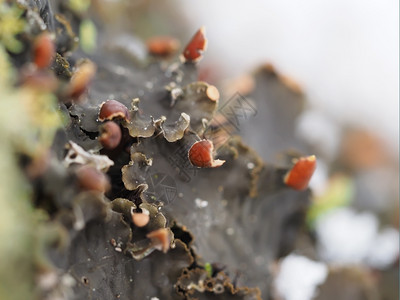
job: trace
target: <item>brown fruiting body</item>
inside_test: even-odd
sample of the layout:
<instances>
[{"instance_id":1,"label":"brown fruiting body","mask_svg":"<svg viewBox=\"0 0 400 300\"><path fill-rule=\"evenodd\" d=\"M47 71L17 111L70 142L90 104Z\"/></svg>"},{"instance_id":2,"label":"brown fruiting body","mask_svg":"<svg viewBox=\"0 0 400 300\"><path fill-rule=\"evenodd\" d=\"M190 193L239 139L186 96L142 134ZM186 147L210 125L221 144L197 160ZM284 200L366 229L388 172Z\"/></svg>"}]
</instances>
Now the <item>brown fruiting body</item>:
<instances>
[{"instance_id":1,"label":"brown fruiting body","mask_svg":"<svg viewBox=\"0 0 400 300\"><path fill-rule=\"evenodd\" d=\"M96 72L96 68L95 64L89 61L85 61L85 62L79 65L79 66L73 75L70 82L69 87L68 95L72 98L74 99L78 99L87 89Z\"/></svg>"},{"instance_id":2,"label":"brown fruiting body","mask_svg":"<svg viewBox=\"0 0 400 300\"><path fill-rule=\"evenodd\" d=\"M99 115L98 117L99 121L103 121L110 120L117 118L122 119L129 123L129 112L127 107L123 104L115 100L106 100L108 101L102 103L100 109Z\"/></svg>"},{"instance_id":3,"label":"brown fruiting body","mask_svg":"<svg viewBox=\"0 0 400 300\"><path fill-rule=\"evenodd\" d=\"M169 234L167 229L166 228L162 228L151 232L146 235L146 237L151 239L152 241L161 246L161 250L165 253L168 251L170 244Z\"/></svg>"},{"instance_id":4,"label":"brown fruiting body","mask_svg":"<svg viewBox=\"0 0 400 300\"><path fill-rule=\"evenodd\" d=\"M203 55L203 53L206 49L207 45L207 40L205 36L205 30L204 26L198 30L187 45L182 54L181 58L183 62L190 62L194 63L197 62L202 59Z\"/></svg>"},{"instance_id":5,"label":"brown fruiting body","mask_svg":"<svg viewBox=\"0 0 400 300\"><path fill-rule=\"evenodd\" d=\"M55 46L50 34L46 32L45 32L41 34L35 39L33 50L33 54L34 58L33 59L36 66L41 69L45 68L49 66L53 60L55 56Z\"/></svg>"},{"instance_id":6,"label":"brown fruiting body","mask_svg":"<svg viewBox=\"0 0 400 300\"><path fill-rule=\"evenodd\" d=\"M103 124L100 128L100 135L99 140L103 147L110 150L116 148L119 144L121 140L122 134L121 130L118 124L112 121L110 121Z\"/></svg>"},{"instance_id":7,"label":"brown fruiting body","mask_svg":"<svg viewBox=\"0 0 400 300\"><path fill-rule=\"evenodd\" d=\"M206 93L207 97L211 100L214 101L218 101L220 97L220 95L218 89L214 86L211 85L207 88Z\"/></svg>"},{"instance_id":8,"label":"brown fruiting body","mask_svg":"<svg viewBox=\"0 0 400 300\"><path fill-rule=\"evenodd\" d=\"M172 37L168 36L157 36L151 38L146 42L148 51L151 54L157 56L168 56L173 54L179 49L180 45L179 41L176 39Z\"/></svg>"},{"instance_id":9,"label":"brown fruiting body","mask_svg":"<svg viewBox=\"0 0 400 300\"><path fill-rule=\"evenodd\" d=\"M85 165L76 170L76 174L80 188L86 190L90 190L102 192L107 192L110 188L110 184L108 179L106 175L93 167Z\"/></svg>"},{"instance_id":10,"label":"brown fruiting body","mask_svg":"<svg viewBox=\"0 0 400 300\"><path fill-rule=\"evenodd\" d=\"M290 187L296 190L303 190L307 188L310 180L316 168L316 157L313 155L306 157L302 157L296 160L294 165L291 170L290 169L284 178L284 183Z\"/></svg>"},{"instance_id":11,"label":"brown fruiting body","mask_svg":"<svg viewBox=\"0 0 400 300\"><path fill-rule=\"evenodd\" d=\"M192 164L193 165L199 167L218 167L224 164L225 160L214 160L213 155L214 146L212 142L208 140L203 140L195 142L189 150L188 155L189 159Z\"/></svg>"},{"instance_id":12,"label":"brown fruiting body","mask_svg":"<svg viewBox=\"0 0 400 300\"><path fill-rule=\"evenodd\" d=\"M139 227L143 227L147 225L149 223L150 217L148 213L143 213L145 212L140 213L136 212L131 212L132 221L135 225L135 226Z\"/></svg>"}]
</instances>

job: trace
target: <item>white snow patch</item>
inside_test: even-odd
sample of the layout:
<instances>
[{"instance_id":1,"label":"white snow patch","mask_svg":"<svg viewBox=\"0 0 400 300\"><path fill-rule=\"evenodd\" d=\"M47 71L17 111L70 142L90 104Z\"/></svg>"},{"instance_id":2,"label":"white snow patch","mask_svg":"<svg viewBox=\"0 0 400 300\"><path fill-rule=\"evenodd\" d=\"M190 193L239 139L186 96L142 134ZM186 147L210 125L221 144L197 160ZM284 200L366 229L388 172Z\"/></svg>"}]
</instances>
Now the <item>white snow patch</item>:
<instances>
[{"instance_id":1,"label":"white snow patch","mask_svg":"<svg viewBox=\"0 0 400 300\"><path fill-rule=\"evenodd\" d=\"M379 233L376 237L374 242L372 246L369 250L366 260L369 265L375 268L384 269L392 264L399 256L399 231L393 228L386 228Z\"/></svg>"},{"instance_id":2,"label":"white snow patch","mask_svg":"<svg viewBox=\"0 0 400 300\"><path fill-rule=\"evenodd\" d=\"M329 262L333 262L343 264L355 264L360 263L366 258L369 251L375 242L375 238L378 232L378 220L372 213L358 213L348 208L340 208L323 215L317 219L316 225L316 229L318 244L318 250L321 258Z\"/></svg>"},{"instance_id":3,"label":"white snow patch","mask_svg":"<svg viewBox=\"0 0 400 300\"><path fill-rule=\"evenodd\" d=\"M328 274L328 268L324 263L312 261L306 257L294 254L290 254L281 261L279 273L275 279L274 285L279 295L286 300L310 300L315 295L317 286L324 282Z\"/></svg>"}]
</instances>

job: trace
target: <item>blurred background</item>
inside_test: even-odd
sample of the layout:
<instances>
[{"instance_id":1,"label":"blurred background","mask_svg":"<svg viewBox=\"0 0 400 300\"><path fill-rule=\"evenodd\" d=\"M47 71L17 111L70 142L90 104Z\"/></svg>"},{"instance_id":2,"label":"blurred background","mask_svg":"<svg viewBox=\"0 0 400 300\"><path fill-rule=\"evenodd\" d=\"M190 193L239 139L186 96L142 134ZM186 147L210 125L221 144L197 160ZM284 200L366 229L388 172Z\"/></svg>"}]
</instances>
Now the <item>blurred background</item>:
<instances>
[{"instance_id":1,"label":"blurred background","mask_svg":"<svg viewBox=\"0 0 400 300\"><path fill-rule=\"evenodd\" d=\"M293 77L303 87L310 103L314 108L322 111L329 118L342 123L359 124L381 135L397 150L399 133L398 121L399 103L399 27L398 23L399 1L346 0L330 1L307 0L298 2L285 0L281 1L213 1L207 0L196 4L184 0L179 3L190 22L188 25L193 31L203 23L208 30L209 48L203 64L217 64L224 77L237 76L250 70L259 64L267 61L273 63L280 71Z\"/></svg>"}]
</instances>

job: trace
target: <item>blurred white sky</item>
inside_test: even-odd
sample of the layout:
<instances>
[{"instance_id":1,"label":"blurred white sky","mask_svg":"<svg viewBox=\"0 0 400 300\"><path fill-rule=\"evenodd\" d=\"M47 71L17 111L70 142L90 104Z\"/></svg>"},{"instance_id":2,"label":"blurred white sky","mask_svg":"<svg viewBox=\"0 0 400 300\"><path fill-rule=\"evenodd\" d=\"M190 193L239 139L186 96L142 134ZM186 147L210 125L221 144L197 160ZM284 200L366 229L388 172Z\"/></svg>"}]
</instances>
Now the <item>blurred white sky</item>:
<instances>
[{"instance_id":1,"label":"blurred white sky","mask_svg":"<svg viewBox=\"0 0 400 300\"><path fill-rule=\"evenodd\" d=\"M231 77L250 71L261 62L272 62L281 72L294 78L303 86L311 104L320 108L336 120L359 124L376 131L382 131L382 136L392 143L398 150L399 127L399 0L305 0L301 1L283 0L264 1L260 0L211 0L195 1L179 0L190 21L193 33L201 25L206 25L209 46L203 63L211 63L215 61L224 68L225 76Z\"/></svg>"}]
</instances>

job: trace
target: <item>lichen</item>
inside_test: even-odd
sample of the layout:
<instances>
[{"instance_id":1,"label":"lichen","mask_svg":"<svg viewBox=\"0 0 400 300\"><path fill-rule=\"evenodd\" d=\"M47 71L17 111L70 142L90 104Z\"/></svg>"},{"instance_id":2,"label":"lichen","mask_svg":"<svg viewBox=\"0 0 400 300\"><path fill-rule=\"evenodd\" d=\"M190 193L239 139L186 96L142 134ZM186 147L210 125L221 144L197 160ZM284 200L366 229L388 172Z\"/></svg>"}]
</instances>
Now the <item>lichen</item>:
<instances>
[{"instance_id":1,"label":"lichen","mask_svg":"<svg viewBox=\"0 0 400 300\"><path fill-rule=\"evenodd\" d=\"M267 163L269 156L251 149L246 143L261 128L268 127L268 133L273 135L272 129L262 117L252 120L238 130L230 117L236 117L242 106L223 100L217 87L198 79L196 64L204 54L206 43L204 29L200 29L183 54L183 63L178 57L156 58L141 57L142 42L130 35L131 45L112 38L107 45L98 41L108 40L104 28L94 30L95 8L91 12L90 2L52 1L27 1L18 9L1 1L0 17L6 9L12 10L7 19L0 22L6 30L0 30L0 71L0 91L2 95L0 125L0 153L4 159L1 165L1 179L6 188L0 191L2 241L7 241L0 246L0 256L9 258L0 268L1 281L11 287L13 294L0 288L0 299L105 299L144 299L152 297L163 299L260 299L269 296L269 264L292 249L309 203L309 191L296 192L286 187L284 175L294 166L290 163L276 164ZM255 75L257 83L245 104L253 116L267 112L290 119L301 111L303 101L295 102L299 96L289 83L270 70L263 69ZM32 42L45 31L51 34L57 54L48 57L42 67L35 66L32 55ZM105 122L112 122L121 134L113 147L105 147L101 137ZM207 144L208 162L197 165L189 150L202 143ZM292 137L293 127L291 122L276 133ZM110 110L106 117L102 114L105 103L117 105L116 111ZM81 50L73 52L77 42L76 34L80 28ZM271 88L267 104L263 102L265 85ZM18 261L24 267L13 272ZM26 285L17 286L22 277ZM26 48L17 48L25 42Z\"/></svg>"}]
</instances>

